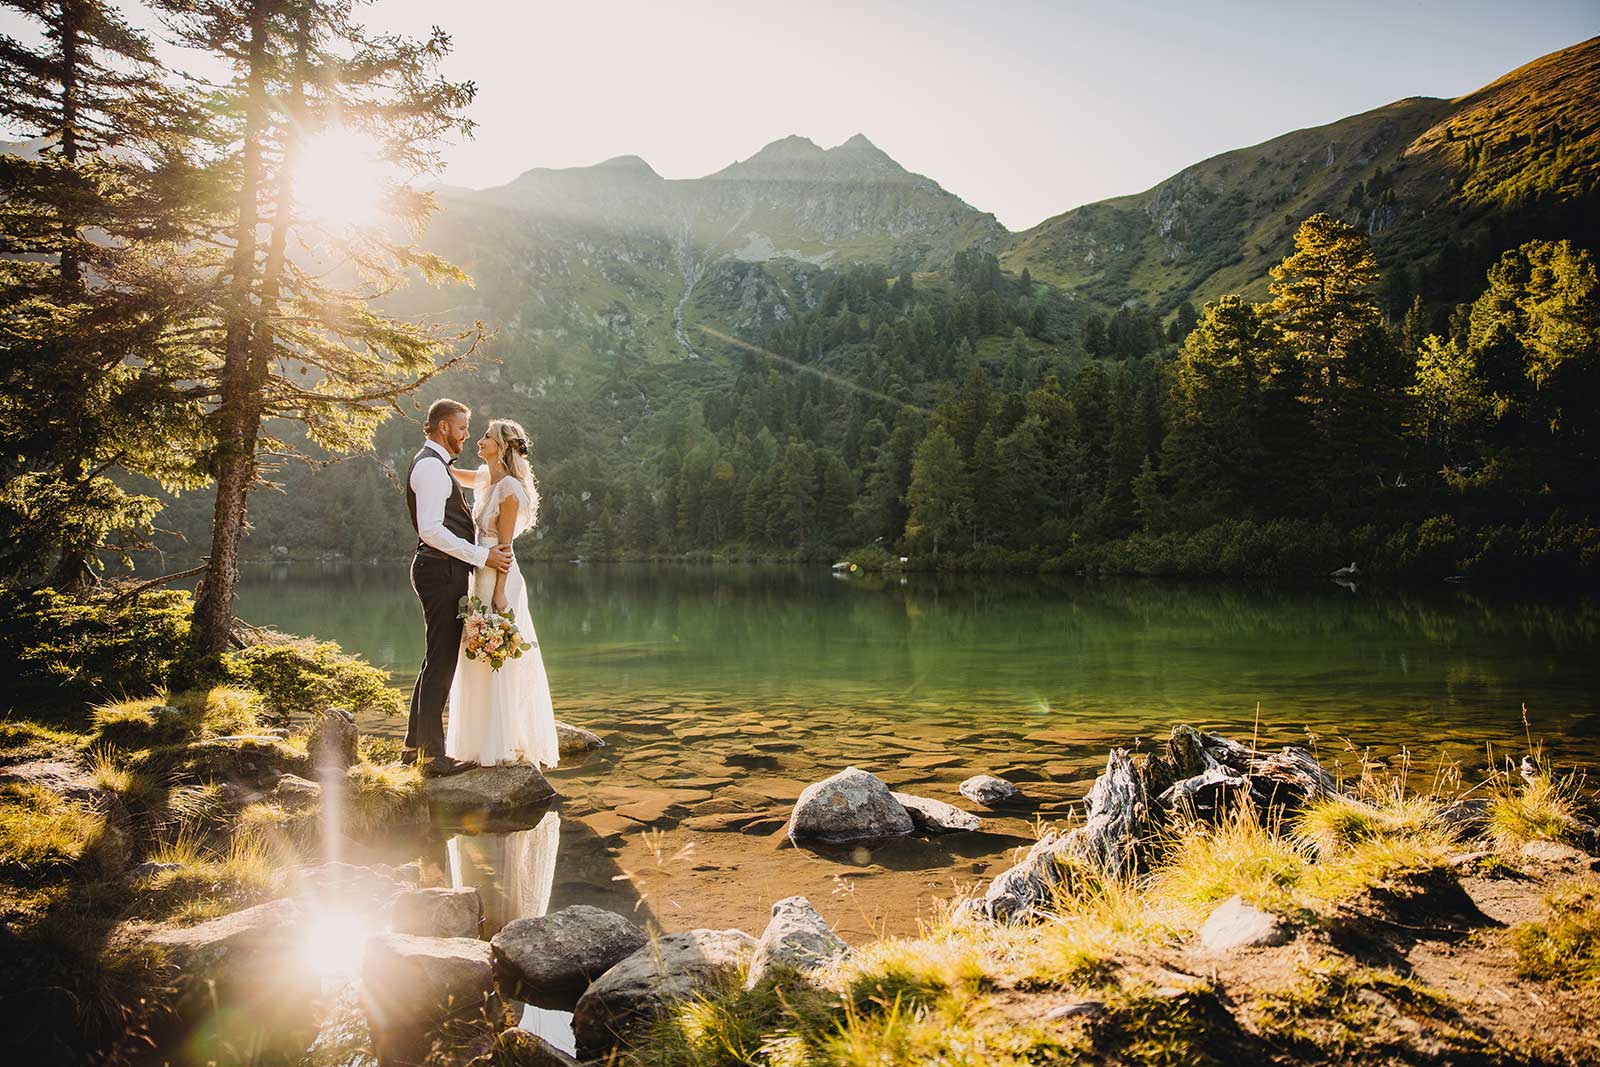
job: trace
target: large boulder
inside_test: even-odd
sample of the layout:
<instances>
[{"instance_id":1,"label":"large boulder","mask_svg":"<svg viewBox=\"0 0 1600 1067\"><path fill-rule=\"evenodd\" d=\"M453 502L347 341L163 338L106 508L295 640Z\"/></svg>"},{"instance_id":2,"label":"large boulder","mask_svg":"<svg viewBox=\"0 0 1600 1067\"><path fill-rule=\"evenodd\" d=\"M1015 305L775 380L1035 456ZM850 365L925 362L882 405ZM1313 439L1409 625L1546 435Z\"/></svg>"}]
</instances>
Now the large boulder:
<instances>
[{"instance_id":1,"label":"large boulder","mask_svg":"<svg viewBox=\"0 0 1600 1067\"><path fill-rule=\"evenodd\" d=\"M788 835L793 841L815 840L833 843L905 835L914 829L912 818L883 781L870 773L851 766L824 780L807 786L796 801L788 825Z\"/></svg>"},{"instance_id":2,"label":"large boulder","mask_svg":"<svg viewBox=\"0 0 1600 1067\"><path fill-rule=\"evenodd\" d=\"M280 776L270 795L273 800L286 810L298 810L311 807L320 803L322 790L320 784L294 774L286 773Z\"/></svg>"},{"instance_id":3,"label":"large boulder","mask_svg":"<svg viewBox=\"0 0 1600 1067\"><path fill-rule=\"evenodd\" d=\"M517 919L504 926L491 940L495 970L522 1000L543 1008L570 1010L592 981L649 943L644 931L624 916L588 905L574 905L543 916Z\"/></svg>"},{"instance_id":4,"label":"large boulder","mask_svg":"<svg viewBox=\"0 0 1600 1067\"><path fill-rule=\"evenodd\" d=\"M312 767L319 772L335 772L342 774L359 761L359 732L354 716L348 709L330 706L319 715L311 730L307 746Z\"/></svg>"},{"instance_id":5,"label":"large boulder","mask_svg":"<svg viewBox=\"0 0 1600 1067\"><path fill-rule=\"evenodd\" d=\"M756 940L742 931L697 929L661 937L621 961L594 982L578 1001L572 1020L579 1059L595 1059L656 1016L666 1004L685 998L699 986L736 981L753 956Z\"/></svg>"},{"instance_id":6,"label":"large boulder","mask_svg":"<svg viewBox=\"0 0 1600 1067\"><path fill-rule=\"evenodd\" d=\"M279 893L312 903L321 911L342 911L363 914L375 913L387 907L396 895L416 887L420 872L414 864L397 867L381 864L364 866L335 861L322 864L294 867L278 872L274 877L274 887Z\"/></svg>"},{"instance_id":7,"label":"large boulder","mask_svg":"<svg viewBox=\"0 0 1600 1067\"><path fill-rule=\"evenodd\" d=\"M229 1046L292 1053L303 1050L316 1033L322 980L306 943L308 934L303 911L296 902L285 898L238 911L194 926L158 932L148 939L174 970L176 999L171 1008L187 1047L217 1052Z\"/></svg>"},{"instance_id":8,"label":"large boulder","mask_svg":"<svg viewBox=\"0 0 1600 1067\"><path fill-rule=\"evenodd\" d=\"M556 720L559 755L572 755L605 747L605 742L597 733Z\"/></svg>"},{"instance_id":9,"label":"large boulder","mask_svg":"<svg viewBox=\"0 0 1600 1067\"><path fill-rule=\"evenodd\" d=\"M390 927L394 932L423 936L447 938L478 938L484 911L477 888L461 888L432 888L403 890L395 895L390 904Z\"/></svg>"},{"instance_id":10,"label":"large boulder","mask_svg":"<svg viewBox=\"0 0 1600 1067\"><path fill-rule=\"evenodd\" d=\"M756 945L746 981L746 988L752 988L769 975L783 974L803 977L814 971L831 965L849 951L848 945L836 935L804 896L793 896L776 902L772 908L772 917Z\"/></svg>"},{"instance_id":11,"label":"large boulder","mask_svg":"<svg viewBox=\"0 0 1600 1067\"><path fill-rule=\"evenodd\" d=\"M420 1058L430 1033L448 1018L469 1018L493 1010L495 995L489 944L477 939L423 937L389 932L369 938L362 964L362 1004L380 1062L411 1062Z\"/></svg>"},{"instance_id":12,"label":"large boulder","mask_svg":"<svg viewBox=\"0 0 1600 1067\"><path fill-rule=\"evenodd\" d=\"M905 808L917 829L934 833L961 831L974 831L980 828L981 822L978 817L945 802L893 791L892 797Z\"/></svg>"},{"instance_id":13,"label":"large boulder","mask_svg":"<svg viewBox=\"0 0 1600 1067\"><path fill-rule=\"evenodd\" d=\"M455 814L471 813L490 818L508 816L539 805L555 796L556 792L536 766L520 763L508 765L477 767L458 774L426 780L426 795L433 808Z\"/></svg>"}]
</instances>

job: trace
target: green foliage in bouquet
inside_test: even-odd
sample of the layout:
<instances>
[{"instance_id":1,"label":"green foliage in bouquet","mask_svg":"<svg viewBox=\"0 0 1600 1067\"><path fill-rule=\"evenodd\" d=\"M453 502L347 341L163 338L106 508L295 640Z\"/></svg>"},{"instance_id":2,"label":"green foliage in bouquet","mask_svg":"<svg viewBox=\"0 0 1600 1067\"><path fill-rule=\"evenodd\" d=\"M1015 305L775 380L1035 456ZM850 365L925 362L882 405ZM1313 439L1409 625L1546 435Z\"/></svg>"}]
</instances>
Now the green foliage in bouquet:
<instances>
[{"instance_id":1,"label":"green foliage in bouquet","mask_svg":"<svg viewBox=\"0 0 1600 1067\"><path fill-rule=\"evenodd\" d=\"M469 660L485 660L493 670L499 670L507 659L520 658L532 644L522 636L511 614L496 613L478 597L469 595L460 598L458 617L464 620L464 640L463 655Z\"/></svg>"}]
</instances>

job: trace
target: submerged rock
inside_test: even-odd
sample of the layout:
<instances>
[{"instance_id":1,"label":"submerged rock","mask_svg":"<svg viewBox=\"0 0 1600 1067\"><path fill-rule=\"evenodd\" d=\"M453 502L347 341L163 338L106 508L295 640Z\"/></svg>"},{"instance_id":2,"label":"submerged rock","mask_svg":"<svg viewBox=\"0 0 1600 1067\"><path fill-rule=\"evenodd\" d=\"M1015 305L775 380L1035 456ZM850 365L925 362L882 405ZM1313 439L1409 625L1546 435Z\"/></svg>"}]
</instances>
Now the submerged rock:
<instances>
[{"instance_id":1,"label":"submerged rock","mask_svg":"<svg viewBox=\"0 0 1600 1067\"><path fill-rule=\"evenodd\" d=\"M848 945L836 935L804 896L793 896L774 903L771 918L755 947L746 982L746 989L752 989L769 974L786 973L803 976L814 970L832 965L850 950Z\"/></svg>"},{"instance_id":2,"label":"submerged rock","mask_svg":"<svg viewBox=\"0 0 1600 1067\"><path fill-rule=\"evenodd\" d=\"M558 751L560 755L577 754L605 747L606 743L599 735L585 729L557 720L555 724L558 738Z\"/></svg>"},{"instance_id":3,"label":"submerged rock","mask_svg":"<svg viewBox=\"0 0 1600 1067\"><path fill-rule=\"evenodd\" d=\"M1199 932L1199 939L1206 948L1216 952L1229 952L1239 949L1282 945L1292 939L1292 929L1281 917L1246 903L1240 895L1236 894L1216 906Z\"/></svg>"},{"instance_id":4,"label":"submerged rock","mask_svg":"<svg viewBox=\"0 0 1600 1067\"><path fill-rule=\"evenodd\" d=\"M514 983L519 997L537 1006L568 1011L594 980L648 944L644 931L624 916L588 905L576 905L542 916L512 920L493 937L491 944L496 973Z\"/></svg>"},{"instance_id":5,"label":"submerged rock","mask_svg":"<svg viewBox=\"0 0 1600 1067\"><path fill-rule=\"evenodd\" d=\"M979 774L968 778L959 785L959 793L976 802L991 806L1016 799L1021 796L1021 791L1015 784L993 775Z\"/></svg>"},{"instance_id":6,"label":"submerged rock","mask_svg":"<svg viewBox=\"0 0 1600 1067\"><path fill-rule=\"evenodd\" d=\"M506 816L543 803L557 794L538 768L530 764L519 763L500 766L477 767L452 776L426 779L425 791L429 801L434 808L456 813L470 812L489 817Z\"/></svg>"},{"instance_id":7,"label":"submerged rock","mask_svg":"<svg viewBox=\"0 0 1600 1067\"><path fill-rule=\"evenodd\" d=\"M789 838L796 841L814 839L834 843L902 835L911 832L914 827L911 816L895 798L885 783L874 775L851 766L824 780L807 786L796 801L788 825Z\"/></svg>"},{"instance_id":8,"label":"submerged rock","mask_svg":"<svg viewBox=\"0 0 1600 1067\"><path fill-rule=\"evenodd\" d=\"M449 938L475 938L479 936L482 919L482 905L477 888L432 888L403 890L394 896L390 906L390 926L394 932L423 936Z\"/></svg>"},{"instance_id":9,"label":"submerged rock","mask_svg":"<svg viewBox=\"0 0 1600 1067\"><path fill-rule=\"evenodd\" d=\"M893 791L892 797L905 808L917 829L938 833L958 831L974 831L979 829L982 823L979 817L941 801Z\"/></svg>"},{"instance_id":10,"label":"submerged rock","mask_svg":"<svg viewBox=\"0 0 1600 1067\"><path fill-rule=\"evenodd\" d=\"M595 1059L655 1016L667 1002L683 999L699 986L735 977L751 961L756 943L754 938L740 930L697 929L665 936L646 945L605 972L579 999L572 1020L579 1059Z\"/></svg>"},{"instance_id":11,"label":"submerged rock","mask_svg":"<svg viewBox=\"0 0 1600 1067\"><path fill-rule=\"evenodd\" d=\"M362 965L362 1004L380 1062L416 1060L429 1034L443 1020L453 1017L470 1017L492 1006L495 994L488 942L466 938L438 938L391 933L376 935L369 940Z\"/></svg>"}]
</instances>

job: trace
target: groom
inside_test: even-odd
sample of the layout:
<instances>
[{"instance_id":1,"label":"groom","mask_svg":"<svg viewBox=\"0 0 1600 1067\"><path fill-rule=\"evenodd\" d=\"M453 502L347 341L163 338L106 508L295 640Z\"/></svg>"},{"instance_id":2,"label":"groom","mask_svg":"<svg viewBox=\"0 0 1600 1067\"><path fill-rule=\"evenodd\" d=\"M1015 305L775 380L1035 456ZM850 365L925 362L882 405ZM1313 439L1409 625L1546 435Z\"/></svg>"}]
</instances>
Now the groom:
<instances>
[{"instance_id":1,"label":"groom","mask_svg":"<svg viewBox=\"0 0 1600 1067\"><path fill-rule=\"evenodd\" d=\"M410 463L406 481L406 498L411 521L419 539L411 570L412 586L422 605L426 637L426 653L413 691L403 761L411 764L423 758L424 775L434 777L455 774L475 765L445 756L444 708L457 667L463 622L458 616L460 598L468 592L472 568L486 565L507 572L513 559L510 545L477 546L475 524L461 489L448 470L469 436L470 409L458 401L440 398L429 407L425 424L426 442Z\"/></svg>"}]
</instances>

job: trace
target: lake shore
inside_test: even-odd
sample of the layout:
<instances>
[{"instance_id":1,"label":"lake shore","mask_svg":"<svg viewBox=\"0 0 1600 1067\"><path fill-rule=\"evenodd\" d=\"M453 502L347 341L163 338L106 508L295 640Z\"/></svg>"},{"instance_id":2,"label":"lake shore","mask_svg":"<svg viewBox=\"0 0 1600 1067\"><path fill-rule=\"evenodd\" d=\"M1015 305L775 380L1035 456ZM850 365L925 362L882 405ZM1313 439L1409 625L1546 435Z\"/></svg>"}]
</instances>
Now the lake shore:
<instances>
[{"instance_id":1,"label":"lake shore","mask_svg":"<svg viewBox=\"0 0 1600 1067\"><path fill-rule=\"evenodd\" d=\"M35 1033L51 1049L150 1035L166 1049L182 1019L194 941L217 923L264 923L268 942L311 929L294 879L322 885L331 870L363 869L386 894L473 892L483 919L477 943L511 920L587 906L626 917L656 939L694 937L697 929L763 933L775 902L798 896L852 951L848 965L796 986L794 998L723 984L727 974L706 974L699 1016L668 1013L629 1055L637 1063L720 1062L702 1046L730 1026L748 1047L787 1033L844 1033L859 1049L918 1048L933 1056L957 1038L1019 1063L1065 1056L1090 1061L1159 1031L1167 1053L1217 1059L1265 1048L1327 1052L1358 1019L1343 1011L1355 996L1408 1055L1445 1048L1475 1055L1538 1044L1518 1021L1486 1018L1422 1040L1405 1021L1441 1002L1420 960L1462 959L1444 950L1465 930L1485 982L1539 983L1541 1061L1585 1045L1568 1018L1588 987L1570 975L1521 977L1511 938L1588 937L1563 901L1590 877L1583 830L1539 816L1502 841L1487 822L1434 826L1445 801L1483 777L1468 738L1432 753L1326 748L1328 779L1363 804L1387 852L1373 853L1365 830L1339 822L1327 846L1312 844L1302 822L1196 823L1165 835L1134 883L1070 882L1042 921L998 925L952 906L985 896L1028 851L1077 825L1109 750L1131 745L1141 767L1171 747L1139 716L1029 729L978 725L962 707L908 717L898 701L760 702L595 692L557 712L606 743L569 751L548 779L558 796L494 819L432 811L420 777L395 763L396 741L362 727L397 722L383 711L396 699L371 670L324 645L294 641L239 651L224 684L117 701L43 700L6 720L0 744L6 810L5 923L23 947L15 989L43 967L109 1012L93 1021L65 1003ZM789 839L795 801L848 764L861 767L890 789L961 806L982 819L977 831L902 834L830 844ZM1416 940L1374 887L1406 885L1428 871L1463 887L1486 915L1499 906L1520 933L1486 924ZM1198 933L1233 893L1293 925L1294 935L1243 970L1196 968ZM122 611L112 630L143 633L144 654L69 660L102 683L134 662L159 668L179 634L150 623L182 616L182 594L161 594ZM1266 751L1307 741L1306 733L1238 720L1201 724ZM1206 889L1175 897L1160 875L1188 850L1211 849ZM350 1010L273 1030L273 1040L310 1042L363 1016ZM981 806L962 796L967 778L984 772L1015 782L1021 795ZM1326 856L1348 843L1361 858L1334 865L1356 890L1316 898ZM314 769L332 734L345 764L332 779ZM1328 932L1351 923L1374 942L1357 954ZM305 959L275 959L266 972L304 975ZM558 1011L546 1034L586 1032ZM1513 778L1494 776L1507 805L1523 794ZM1578 852L1525 852L1529 840L1548 840ZM1573 793L1570 810L1592 820L1592 797ZM322 714L331 703L364 709L347 721ZM826 1041L818 1062L856 1062ZM1244 835L1240 856L1213 851ZM509 989L500 1001L531 1017ZM1546 764L1535 777L1563 782Z\"/></svg>"}]
</instances>

